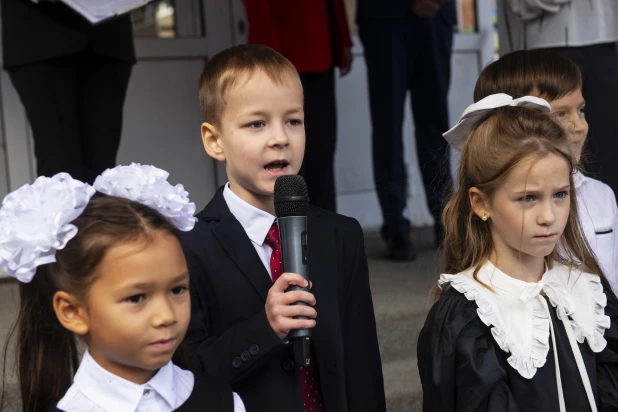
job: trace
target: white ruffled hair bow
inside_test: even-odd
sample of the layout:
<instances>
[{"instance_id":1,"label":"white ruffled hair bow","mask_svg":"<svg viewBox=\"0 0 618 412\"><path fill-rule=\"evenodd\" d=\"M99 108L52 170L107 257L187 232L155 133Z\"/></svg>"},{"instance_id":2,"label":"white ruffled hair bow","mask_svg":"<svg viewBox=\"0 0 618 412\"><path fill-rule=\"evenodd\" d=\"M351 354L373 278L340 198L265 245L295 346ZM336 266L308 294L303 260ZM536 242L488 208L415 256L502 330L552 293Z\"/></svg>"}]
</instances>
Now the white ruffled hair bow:
<instances>
[{"instance_id":1,"label":"white ruffled hair bow","mask_svg":"<svg viewBox=\"0 0 618 412\"><path fill-rule=\"evenodd\" d=\"M181 231L190 231L194 226L197 219L193 216L196 209L195 203L189 201L188 193L180 183L173 187L167 180L169 173L161 169L148 165L141 165L137 163L132 163L127 166L119 166L105 171L94 181L94 188L99 192L109 195L129 199L146 205L158 211Z\"/></svg>"},{"instance_id":2,"label":"white ruffled hair bow","mask_svg":"<svg viewBox=\"0 0 618 412\"><path fill-rule=\"evenodd\" d=\"M6 196L0 209L0 267L4 272L22 282L29 283L35 275L37 266L55 262L56 251L64 248L77 232L76 226L71 223L81 214L96 191L113 196L125 198L145 204L158 211L181 231L189 231L194 227L196 220L193 216L195 209L195 204L189 201L188 194L181 185L172 186L166 179L170 174L153 166L144 166L134 163L128 166L120 166L107 170L95 180L94 187L74 179L68 173L60 173L52 177L38 177L33 184L24 185Z\"/></svg>"},{"instance_id":3,"label":"white ruffled hair bow","mask_svg":"<svg viewBox=\"0 0 618 412\"><path fill-rule=\"evenodd\" d=\"M458 151L461 151L469 132L477 121L489 112L493 111L499 107L510 106L526 107L539 110L543 112L550 112L551 108L548 102L541 98L532 96L526 96L515 99L506 94L500 93L490 95L467 107L464 111L457 124L451 129L443 134L444 137L452 147Z\"/></svg>"},{"instance_id":4,"label":"white ruffled hair bow","mask_svg":"<svg viewBox=\"0 0 618 412\"><path fill-rule=\"evenodd\" d=\"M33 184L25 185L6 196L0 209L0 268L9 275L24 283L31 282L38 266L54 262L56 251L64 248L68 241L76 235L78 229L71 223L82 213L95 191L90 185L71 178L67 173L60 173L52 177L38 177Z\"/></svg>"}]
</instances>

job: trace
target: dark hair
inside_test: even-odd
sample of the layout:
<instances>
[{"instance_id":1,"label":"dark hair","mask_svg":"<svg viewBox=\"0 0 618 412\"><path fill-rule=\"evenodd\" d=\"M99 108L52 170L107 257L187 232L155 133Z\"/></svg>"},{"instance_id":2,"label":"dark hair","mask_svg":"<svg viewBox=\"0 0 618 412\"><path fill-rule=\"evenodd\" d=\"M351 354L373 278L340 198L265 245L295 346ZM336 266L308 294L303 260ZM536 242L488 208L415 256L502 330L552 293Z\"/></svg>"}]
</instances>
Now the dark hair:
<instances>
[{"instance_id":1,"label":"dark hair","mask_svg":"<svg viewBox=\"0 0 618 412\"><path fill-rule=\"evenodd\" d=\"M582 88L582 75L576 64L567 57L559 53L541 50L523 50L513 52L505 55L488 65L481 73L477 81L474 92L474 101L476 102L490 95L498 93L505 93L517 98L530 94L534 91L540 96L550 100L561 98Z\"/></svg>"},{"instance_id":2,"label":"dark hair","mask_svg":"<svg viewBox=\"0 0 618 412\"><path fill-rule=\"evenodd\" d=\"M14 334L17 339L16 352L17 368L21 392L22 408L23 412L40 412L52 409L70 387L77 367L79 355L75 336L60 324L52 307L52 301L55 293L61 290L82 298L86 296L90 285L96 275L97 268L110 248L122 242L142 239L151 240L153 231L163 231L177 237L177 230L161 214L146 205L128 200L96 193L81 215L72 222L78 229L76 236L67 243L64 249L56 251L56 262L40 266L30 283L20 283L20 309L18 317L5 346L4 359L4 377L6 377L6 363L9 341ZM1 409L5 399L5 390L3 382Z\"/></svg>"},{"instance_id":3,"label":"dark hair","mask_svg":"<svg viewBox=\"0 0 618 412\"><path fill-rule=\"evenodd\" d=\"M256 70L262 70L275 84L282 84L287 76L292 76L300 80L298 73L294 65L286 58L275 50L263 45L240 45L222 51L214 56L206 65L201 75L199 90L199 98L204 121L217 126L220 120L225 104L224 97L229 90L242 75L250 75Z\"/></svg>"},{"instance_id":4,"label":"dark hair","mask_svg":"<svg viewBox=\"0 0 618 412\"><path fill-rule=\"evenodd\" d=\"M442 215L442 221L445 229L443 273L456 274L471 268L475 268L474 275L475 279L481 267L489 258L494 246L488 224L484 222L473 212L469 198L469 188L476 187L490 197L520 162L531 157L541 158L551 153L561 157L567 161L571 172L575 169L574 160L571 155L566 132L554 118L547 114L533 109L506 106L497 109L477 122L469 133L463 147L458 174L458 188L447 203ZM582 233L577 211L576 193L572 173L569 177L570 185L570 210L568 220L559 244L547 258L549 265L553 260L568 264L581 263L589 271L600 276L603 281L607 283L590 247ZM435 295L439 296L439 288Z\"/></svg>"}]
</instances>

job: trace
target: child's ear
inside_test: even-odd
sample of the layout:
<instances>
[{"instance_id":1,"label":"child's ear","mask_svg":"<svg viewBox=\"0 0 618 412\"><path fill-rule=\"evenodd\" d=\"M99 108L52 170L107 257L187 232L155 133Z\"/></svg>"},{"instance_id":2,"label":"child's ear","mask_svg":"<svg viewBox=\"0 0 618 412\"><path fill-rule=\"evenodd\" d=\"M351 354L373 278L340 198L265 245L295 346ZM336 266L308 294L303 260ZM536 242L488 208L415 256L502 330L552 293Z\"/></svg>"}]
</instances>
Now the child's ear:
<instances>
[{"instance_id":1,"label":"child's ear","mask_svg":"<svg viewBox=\"0 0 618 412\"><path fill-rule=\"evenodd\" d=\"M88 319L84 306L78 298L64 291L57 291L53 298L53 307L57 317L62 326L68 330L78 335L84 335L89 332Z\"/></svg>"},{"instance_id":2,"label":"child's ear","mask_svg":"<svg viewBox=\"0 0 618 412\"><path fill-rule=\"evenodd\" d=\"M225 155L215 126L209 123L205 122L201 126L201 132L203 144L206 151L208 155L216 160L223 162L225 161Z\"/></svg>"},{"instance_id":3,"label":"child's ear","mask_svg":"<svg viewBox=\"0 0 618 412\"><path fill-rule=\"evenodd\" d=\"M491 212L490 207L489 199L485 193L475 187L471 187L469 190L469 200L473 211L477 216L483 220L487 220L489 217Z\"/></svg>"}]
</instances>

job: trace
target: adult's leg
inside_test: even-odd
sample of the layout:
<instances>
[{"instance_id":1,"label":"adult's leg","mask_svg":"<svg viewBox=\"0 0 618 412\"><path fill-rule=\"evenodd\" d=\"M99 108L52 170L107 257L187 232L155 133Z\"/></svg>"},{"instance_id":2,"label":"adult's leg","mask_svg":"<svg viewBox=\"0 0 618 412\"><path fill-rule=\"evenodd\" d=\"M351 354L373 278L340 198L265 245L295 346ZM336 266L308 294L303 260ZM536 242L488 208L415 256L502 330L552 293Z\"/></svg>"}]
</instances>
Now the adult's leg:
<instances>
[{"instance_id":1,"label":"adult's leg","mask_svg":"<svg viewBox=\"0 0 618 412\"><path fill-rule=\"evenodd\" d=\"M616 155L618 151L618 60L615 43L606 43L592 46L561 48L552 49L565 55L573 60L581 70L583 78L583 96L586 101L586 118L589 124L589 131L588 142L584 152L584 168L590 171L592 175L609 185L618 194L618 167L616 163Z\"/></svg>"},{"instance_id":2,"label":"adult's leg","mask_svg":"<svg viewBox=\"0 0 618 412\"><path fill-rule=\"evenodd\" d=\"M79 99L79 111L80 127L82 139L81 143L87 181L93 182L96 177L106 169L114 167L116 163L116 157L121 137L124 102L132 68L130 64L118 61L86 52L79 63L78 70L79 87L78 91Z\"/></svg>"},{"instance_id":3,"label":"adult's leg","mask_svg":"<svg viewBox=\"0 0 618 412\"><path fill-rule=\"evenodd\" d=\"M9 75L23 105L33 133L34 147L37 165L37 175L42 176L52 176L60 172L70 173L72 177L81 180L85 179L78 117L76 61L75 56L51 59L41 62L29 64L9 69Z\"/></svg>"},{"instance_id":4,"label":"adult's leg","mask_svg":"<svg viewBox=\"0 0 618 412\"><path fill-rule=\"evenodd\" d=\"M410 222L402 216L406 206L407 186L407 176L404 160L404 148L402 138L403 112L408 86L408 59L406 47L406 26L404 21L392 22L375 21L364 23L360 26L360 35L363 43L368 79L371 118L374 179L383 216L382 234L387 243L394 239L409 239Z\"/></svg>"},{"instance_id":5,"label":"adult's leg","mask_svg":"<svg viewBox=\"0 0 618 412\"><path fill-rule=\"evenodd\" d=\"M412 68L410 72L410 83L417 150L422 178L426 194L429 209L435 221L436 242L440 244L442 236L441 212L452 185L449 163L448 146L442 134L449 129L448 116L448 92L450 81L450 70L453 35L453 28L440 18L422 19L411 15L411 41L415 43L413 48L416 52L413 57Z\"/></svg>"},{"instance_id":6,"label":"adult's leg","mask_svg":"<svg viewBox=\"0 0 618 412\"><path fill-rule=\"evenodd\" d=\"M336 198L334 168L337 130L334 70L332 68L324 72L301 74L301 80L303 85L306 141L303 164L299 174L303 176L307 184L310 200L313 205L335 212L336 208Z\"/></svg>"}]
</instances>

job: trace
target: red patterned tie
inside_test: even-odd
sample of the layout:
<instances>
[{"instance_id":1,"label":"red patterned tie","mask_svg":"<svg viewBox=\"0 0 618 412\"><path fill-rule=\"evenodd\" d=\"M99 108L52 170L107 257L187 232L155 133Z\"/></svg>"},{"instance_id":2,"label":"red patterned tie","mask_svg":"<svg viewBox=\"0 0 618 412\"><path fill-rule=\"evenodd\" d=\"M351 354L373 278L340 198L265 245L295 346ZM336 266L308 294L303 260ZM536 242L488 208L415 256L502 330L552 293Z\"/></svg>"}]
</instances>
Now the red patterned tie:
<instances>
[{"instance_id":1,"label":"red patterned tie","mask_svg":"<svg viewBox=\"0 0 618 412\"><path fill-rule=\"evenodd\" d=\"M312 352L312 363L307 367L301 367L301 378L302 392L305 412L324 412L323 401L317 372L315 365L315 357ZM277 223L274 222L266 237L265 243L272 248L270 264L273 282L275 282L282 275L282 260L279 229Z\"/></svg>"}]
</instances>

